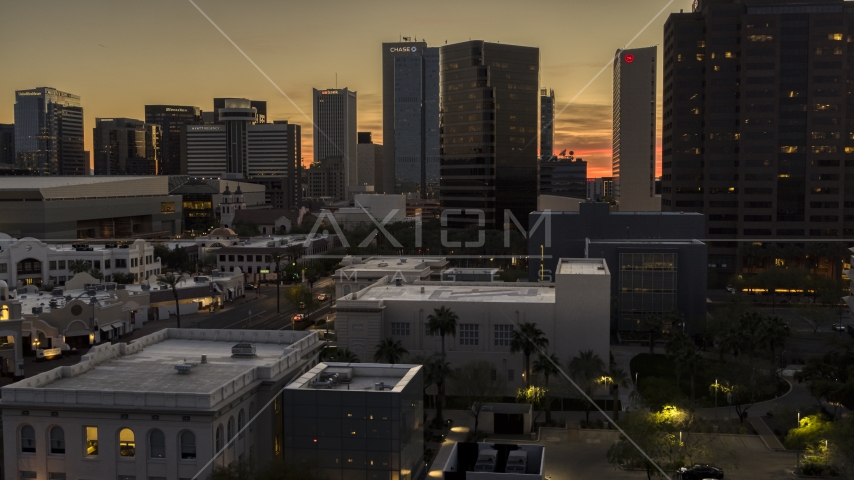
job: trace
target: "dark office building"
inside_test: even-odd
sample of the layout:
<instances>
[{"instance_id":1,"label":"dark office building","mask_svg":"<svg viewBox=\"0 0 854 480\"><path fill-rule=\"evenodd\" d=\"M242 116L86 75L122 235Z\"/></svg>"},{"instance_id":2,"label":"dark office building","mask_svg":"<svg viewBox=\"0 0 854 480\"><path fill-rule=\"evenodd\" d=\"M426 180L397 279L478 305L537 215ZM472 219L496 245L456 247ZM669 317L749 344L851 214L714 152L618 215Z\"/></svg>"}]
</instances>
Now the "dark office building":
<instances>
[{"instance_id":1,"label":"dark office building","mask_svg":"<svg viewBox=\"0 0 854 480\"><path fill-rule=\"evenodd\" d=\"M272 125L287 127L287 140L285 144L279 145L279 148L284 148L287 174L281 175L270 174L258 175L252 175L244 181L249 183L263 184L265 188L266 203L275 209L292 208L298 207L302 199L301 177L302 173L301 154L301 126L297 124L292 124L285 120L275 120ZM252 144L253 134L258 130L265 128L264 124L250 127L250 150L256 150L264 148L264 144L256 146ZM252 163L255 159L250 154L250 172L253 171Z\"/></svg>"},{"instance_id":2,"label":"dark office building","mask_svg":"<svg viewBox=\"0 0 854 480\"><path fill-rule=\"evenodd\" d=\"M0 124L0 165L15 165L15 161L14 124Z\"/></svg>"},{"instance_id":3,"label":"dark office building","mask_svg":"<svg viewBox=\"0 0 854 480\"><path fill-rule=\"evenodd\" d=\"M249 107L254 108L256 117L255 122L260 124L267 123L267 101L249 100ZM226 107L226 100L232 99L238 97L225 97L221 98L214 98L213 107L213 111L215 115L217 123L221 123L224 121L217 114L221 109Z\"/></svg>"},{"instance_id":4,"label":"dark office building","mask_svg":"<svg viewBox=\"0 0 854 480\"><path fill-rule=\"evenodd\" d=\"M376 185L376 192L381 193L415 194L421 198L436 198L439 181L439 48L430 48L423 42L383 43L383 153L381 157L384 163L382 185Z\"/></svg>"},{"instance_id":5,"label":"dark office building","mask_svg":"<svg viewBox=\"0 0 854 480\"><path fill-rule=\"evenodd\" d=\"M16 91L15 118L15 144L16 160L19 167L32 170L43 175L87 175L88 163L84 157L83 110L81 106L80 97L48 87L40 87L33 89Z\"/></svg>"},{"instance_id":6,"label":"dark office building","mask_svg":"<svg viewBox=\"0 0 854 480\"><path fill-rule=\"evenodd\" d=\"M744 260L738 253L738 245L782 239L829 240L854 239L854 188L846 188L854 171L854 110L849 91L854 77L851 36L854 25L854 8L841 0L740 2L700 0L694 12L671 14L664 26L664 78L662 210L703 212L708 215L709 263L722 279L741 270ZM839 265L827 265L823 273L837 275Z\"/></svg>"},{"instance_id":7,"label":"dark office building","mask_svg":"<svg viewBox=\"0 0 854 480\"><path fill-rule=\"evenodd\" d=\"M552 157L551 160L542 159L540 163L540 194L569 197L583 199L587 198L587 162L582 159Z\"/></svg>"},{"instance_id":8,"label":"dark office building","mask_svg":"<svg viewBox=\"0 0 854 480\"><path fill-rule=\"evenodd\" d=\"M549 160L555 155L554 150L554 132L555 110L555 98L553 89L541 88L540 91L540 158L543 160Z\"/></svg>"},{"instance_id":9,"label":"dark office building","mask_svg":"<svg viewBox=\"0 0 854 480\"><path fill-rule=\"evenodd\" d=\"M537 209L537 170L539 115L539 92L538 87L539 53L538 48L474 41L440 47L441 151L441 169L440 200L442 209L475 209L483 211L487 227L501 228L505 221L505 211L510 212L523 226L527 225L528 214ZM470 215L453 215L449 218L456 224L476 224L479 217Z\"/></svg>"},{"instance_id":10,"label":"dark office building","mask_svg":"<svg viewBox=\"0 0 854 480\"><path fill-rule=\"evenodd\" d=\"M533 212L529 220L532 227L536 226L529 239L529 281L553 281L557 263L559 258L604 258L610 271L612 296L617 298L617 314L611 330L637 330L639 322L648 317L658 317L676 310L683 315L689 332L696 332L706 313L707 261L707 247L702 241L705 221L703 215L692 213L658 212L611 212L607 203L581 203L579 212Z\"/></svg>"},{"instance_id":11,"label":"dark office building","mask_svg":"<svg viewBox=\"0 0 854 480\"><path fill-rule=\"evenodd\" d=\"M157 151L157 143L159 135L159 126L148 124L140 120L125 118L96 118L93 138L94 156L94 175L156 175L158 166Z\"/></svg>"},{"instance_id":12,"label":"dark office building","mask_svg":"<svg viewBox=\"0 0 854 480\"><path fill-rule=\"evenodd\" d=\"M174 175L187 174L186 169L182 170L181 153L181 133L184 125L201 125L201 112L199 107L172 105L145 105L145 123L159 126L160 137L157 143L158 147L157 156L160 163L158 173L162 175Z\"/></svg>"}]
</instances>

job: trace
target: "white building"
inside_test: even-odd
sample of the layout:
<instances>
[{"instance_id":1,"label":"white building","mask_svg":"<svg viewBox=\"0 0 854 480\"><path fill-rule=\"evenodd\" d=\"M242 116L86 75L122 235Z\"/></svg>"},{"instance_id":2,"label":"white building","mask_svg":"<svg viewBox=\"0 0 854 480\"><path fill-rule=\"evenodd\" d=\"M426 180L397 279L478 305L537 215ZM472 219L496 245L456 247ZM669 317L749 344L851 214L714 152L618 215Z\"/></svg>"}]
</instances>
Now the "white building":
<instances>
[{"instance_id":1,"label":"white building","mask_svg":"<svg viewBox=\"0 0 854 480\"><path fill-rule=\"evenodd\" d=\"M283 266L290 262L301 264L309 263L312 255L322 255L341 245L337 235L317 235L309 239L307 235L287 235L285 236L268 236L254 237L230 246L224 246L213 251L217 259L217 269L221 272L240 272L250 275L261 273L276 273L276 267L274 256L278 254L283 256L282 261Z\"/></svg>"},{"instance_id":2,"label":"white building","mask_svg":"<svg viewBox=\"0 0 854 480\"><path fill-rule=\"evenodd\" d=\"M207 478L211 468L202 469L214 457L216 465L223 465L249 458L260 465L282 456L284 445L282 391L286 384L318 363L318 354L322 345L315 333L284 331L261 331L166 329L131 342L96 346L75 365L60 367L2 388L3 435L5 479L174 479Z\"/></svg>"},{"instance_id":3,"label":"white building","mask_svg":"<svg viewBox=\"0 0 854 480\"><path fill-rule=\"evenodd\" d=\"M613 147L612 151L614 194L620 211L661 211L661 197L655 195L656 121L656 78L657 46L616 51L613 67Z\"/></svg>"},{"instance_id":4,"label":"white building","mask_svg":"<svg viewBox=\"0 0 854 480\"><path fill-rule=\"evenodd\" d=\"M349 348L361 359L371 359L380 340L390 338L400 341L411 355L433 355L441 351L442 338L428 334L428 316L443 305L458 315L456 336L444 339L448 360L455 368L474 360L485 360L493 363L498 373L506 378L508 390L523 386L524 359L522 355L509 352L512 334L517 325L528 322L535 323L549 341L548 353L555 353L562 359L570 359L582 350L592 350L605 362L609 357L610 305L610 273L603 259L560 259L554 283L411 282L395 282L390 274L369 286L337 298L336 330L339 348Z\"/></svg>"},{"instance_id":5,"label":"white building","mask_svg":"<svg viewBox=\"0 0 854 480\"><path fill-rule=\"evenodd\" d=\"M353 363L320 363L284 389L285 433L285 460L295 464L306 463L319 466L318 473L331 480L367 479L410 480L418 479L424 467L424 439L423 370L421 365Z\"/></svg>"},{"instance_id":6,"label":"white building","mask_svg":"<svg viewBox=\"0 0 854 480\"><path fill-rule=\"evenodd\" d=\"M410 284L419 280L424 281L439 280L448 262L444 257L430 257L424 256L402 257L381 256L371 257L358 257L348 256L341 260L341 267L336 271L334 276L336 290L335 297L340 298L353 292L357 292L372 285L383 278L388 277L390 282L395 283L399 278L403 283Z\"/></svg>"},{"instance_id":7,"label":"white building","mask_svg":"<svg viewBox=\"0 0 854 480\"><path fill-rule=\"evenodd\" d=\"M99 270L104 276L105 282L110 282L114 273L132 274L136 283L161 272L160 258L154 256L154 247L144 240L136 240L131 243L111 243L99 245L84 243L68 244L49 244L33 238L14 239L7 235L0 233L0 280L4 280L13 288L24 285L62 285L76 274L70 270L72 261L82 260L88 263L91 270Z\"/></svg>"}]
</instances>

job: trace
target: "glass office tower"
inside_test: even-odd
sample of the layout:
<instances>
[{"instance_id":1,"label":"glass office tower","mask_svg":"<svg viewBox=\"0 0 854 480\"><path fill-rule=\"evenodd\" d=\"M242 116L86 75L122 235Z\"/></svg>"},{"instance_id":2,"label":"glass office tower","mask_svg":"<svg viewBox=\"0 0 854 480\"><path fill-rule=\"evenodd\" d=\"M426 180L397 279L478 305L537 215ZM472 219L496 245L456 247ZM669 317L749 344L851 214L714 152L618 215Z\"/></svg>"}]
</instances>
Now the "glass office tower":
<instances>
[{"instance_id":1,"label":"glass office tower","mask_svg":"<svg viewBox=\"0 0 854 480\"><path fill-rule=\"evenodd\" d=\"M423 42L408 42L383 43L383 157L385 166L383 170L383 185L376 186L376 191L382 193L404 193L420 198L435 198L439 180L439 48L430 48Z\"/></svg>"},{"instance_id":2,"label":"glass office tower","mask_svg":"<svg viewBox=\"0 0 854 480\"><path fill-rule=\"evenodd\" d=\"M182 130L185 125L201 125L201 112L199 107L175 105L145 105L145 123L158 125L160 136L157 143L158 173L164 175L171 175L188 174L186 164L182 170L181 152L182 146L181 142Z\"/></svg>"},{"instance_id":3,"label":"glass office tower","mask_svg":"<svg viewBox=\"0 0 854 480\"><path fill-rule=\"evenodd\" d=\"M33 89L16 91L15 118L15 156L19 167L29 169L41 175L83 175L87 173L89 158L84 156L83 136L83 111L79 96L64 92L48 87L41 87Z\"/></svg>"},{"instance_id":4,"label":"glass office tower","mask_svg":"<svg viewBox=\"0 0 854 480\"><path fill-rule=\"evenodd\" d=\"M528 214L537 208L537 170L539 111L538 73L539 69L539 48L489 43L480 40L440 47L441 153L441 173L440 200L442 209L476 209L482 211L487 226L500 228L505 223L505 214L511 212L521 225L527 226ZM477 224L479 217L472 215L456 215L450 221L460 224Z\"/></svg>"}]
</instances>

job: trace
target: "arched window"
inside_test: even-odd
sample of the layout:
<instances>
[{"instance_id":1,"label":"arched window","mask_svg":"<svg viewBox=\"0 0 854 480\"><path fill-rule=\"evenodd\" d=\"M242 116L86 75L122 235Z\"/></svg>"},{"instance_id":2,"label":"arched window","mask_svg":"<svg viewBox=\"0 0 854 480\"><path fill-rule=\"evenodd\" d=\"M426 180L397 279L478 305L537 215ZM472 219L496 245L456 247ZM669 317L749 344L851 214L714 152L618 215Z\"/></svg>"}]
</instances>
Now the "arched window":
<instances>
[{"instance_id":1,"label":"arched window","mask_svg":"<svg viewBox=\"0 0 854 480\"><path fill-rule=\"evenodd\" d=\"M119 431L119 452L120 456L125 457L131 458L135 457L135 444L134 435L133 431L127 428L125 428Z\"/></svg>"},{"instance_id":2,"label":"arched window","mask_svg":"<svg viewBox=\"0 0 854 480\"><path fill-rule=\"evenodd\" d=\"M233 439L235 431L235 423L234 418L235 417L231 416L228 421L227 426L227 438L229 442Z\"/></svg>"},{"instance_id":3,"label":"arched window","mask_svg":"<svg viewBox=\"0 0 854 480\"><path fill-rule=\"evenodd\" d=\"M221 424L217 427L215 434L215 440L216 452L219 452L223 447L223 428Z\"/></svg>"},{"instance_id":4,"label":"arched window","mask_svg":"<svg viewBox=\"0 0 854 480\"><path fill-rule=\"evenodd\" d=\"M160 429L154 429L149 436L149 458L165 458L166 447L165 442L165 435Z\"/></svg>"},{"instance_id":5,"label":"arched window","mask_svg":"<svg viewBox=\"0 0 854 480\"><path fill-rule=\"evenodd\" d=\"M343 289L344 295L350 294L351 290L350 286L344 286L344 291Z\"/></svg>"},{"instance_id":6,"label":"arched window","mask_svg":"<svg viewBox=\"0 0 854 480\"><path fill-rule=\"evenodd\" d=\"M57 455L65 455L65 445L64 432L62 428L58 426L56 426L51 429L49 433L50 447L50 454Z\"/></svg>"},{"instance_id":7,"label":"arched window","mask_svg":"<svg viewBox=\"0 0 854 480\"><path fill-rule=\"evenodd\" d=\"M189 431L184 431L180 437L180 445L181 459L196 459L196 447L195 436L193 432ZM222 447L217 446L217 450Z\"/></svg>"},{"instance_id":8,"label":"arched window","mask_svg":"<svg viewBox=\"0 0 854 480\"><path fill-rule=\"evenodd\" d=\"M242 439L243 435L242 431L245 426L246 420L245 416L245 412L242 408L238 415L237 425L237 429L239 437Z\"/></svg>"},{"instance_id":9,"label":"arched window","mask_svg":"<svg viewBox=\"0 0 854 480\"><path fill-rule=\"evenodd\" d=\"M29 425L26 425L21 428L20 433L20 447L22 453L36 453L35 438L35 432L33 427Z\"/></svg>"},{"instance_id":10,"label":"arched window","mask_svg":"<svg viewBox=\"0 0 854 480\"><path fill-rule=\"evenodd\" d=\"M255 411L255 404L254 402L250 402L249 410L249 414L250 420L251 422L251 418L253 418L256 412ZM249 430L251 433L254 429L254 423L250 423L249 426Z\"/></svg>"}]
</instances>

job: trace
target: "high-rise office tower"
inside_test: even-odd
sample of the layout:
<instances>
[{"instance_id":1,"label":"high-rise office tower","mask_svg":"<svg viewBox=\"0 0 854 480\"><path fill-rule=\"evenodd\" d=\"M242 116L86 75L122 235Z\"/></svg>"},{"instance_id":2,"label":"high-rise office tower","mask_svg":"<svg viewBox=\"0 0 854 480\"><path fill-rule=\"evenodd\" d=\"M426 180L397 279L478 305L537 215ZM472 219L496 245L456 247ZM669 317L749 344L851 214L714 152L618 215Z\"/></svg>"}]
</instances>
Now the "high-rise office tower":
<instances>
[{"instance_id":1,"label":"high-rise office tower","mask_svg":"<svg viewBox=\"0 0 854 480\"><path fill-rule=\"evenodd\" d=\"M11 166L15 165L14 130L14 124L0 124L0 165Z\"/></svg>"},{"instance_id":2,"label":"high-rise office tower","mask_svg":"<svg viewBox=\"0 0 854 480\"><path fill-rule=\"evenodd\" d=\"M15 118L15 141L16 157L19 167L29 169L43 175L84 175L89 164L84 164L83 127L83 111L79 96L64 92L48 87L41 87L33 89L16 91Z\"/></svg>"},{"instance_id":3,"label":"high-rise office tower","mask_svg":"<svg viewBox=\"0 0 854 480\"><path fill-rule=\"evenodd\" d=\"M374 186L374 191L378 193L382 193L377 186L382 184L383 180L383 173L384 145L373 143L371 132L358 132L358 143L357 147L358 157L358 185L367 185Z\"/></svg>"},{"instance_id":4,"label":"high-rise office tower","mask_svg":"<svg viewBox=\"0 0 854 480\"><path fill-rule=\"evenodd\" d=\"M94 161L94 175L157 175L158 161L157 156L158 126L145 123L140 120L125 118L96 118L93 137Z\"/></svg>"},{"instance_id":5,"label":"high-rise office tower","mask_svg":"<svg viewBox=\"0 0 854 480\"><path fill-rule=\"evenodd\" d=\"M854 25L854 9L841 0L813 1L776 0L754 3L700 0L693 12L671 14L664 26L664 77L662 209L706 213L710 265L721 279L741 271L749 255L739 255L739 246L785 239L831 240L854 237L854 188L846 188L854 165L854 107L846 93L854 78L851 36ZM838 276L840 262L822 262L814 255L806 266Z\"/></svg>"},{"instance_id":6,"label":"high-rise office tower","mask_svg":"<svg viewBox=\"0 0 854 480\"><path fill-rule=\"evenodd\" d=\"M657 47L617 50L613 64L613 140L612 161L615 199L621 211L660 211L660 197L655 195L656 121L656 81Z\"/></svg>"},{"instance_id":7,"label":"high-rise office tower","mask_svg":"<svg viewBox=\"0 0 854 480\"><path fill-rule=\"evenodd\" d=\"M555 155L554 150L554 132L555 110L555 97L553 89L541 88L540 91L540 156L541 160L549 160Z\"/></svg>"},{"instance_id":8,"label":"high-rise office tower","mask_svg":"<svg viewBox=\"0 0 854 480\"><path fill-rule=\"evenodd\" d=\"M314 163L322 164L325 158L339 158L343 159L344 188L357 185L358 178L357 141L357 117L356 113L357 101L357 92L344 89L327 89L323 90L313 89L314 151Z\"/></svg>"},{"instance_id":9,"label":"high-rise office tower","mask_svg":"<svg viewBox=\"0 0 854 480\"><path fill-rule=\"evenodd\" d=\"M251 106L251 101L247 99L228 98L223 101L223 107L216 109L218 123L226 125L226 169L224 173L235 178L241 178L247 176L248 168L248 128L257 121L257 110Z\"/></svg>"},{"instance_id":10,"label":"high-rise office tower","mask_svg":"<svg viewBox=\"0 0 854 480\"><path fill-rule=\"evenodd\" d=\"M421 198L436 198L439 180L439 48L429 47L423 42L399 42L382 44L383 72L383 182L375 187L377 192L412 194Z\"/></svg>"},{"instance_id":11,"label":"high-rise office tower","mask_svg":"<svg viewBox=\"0 0 854 480\"><path fill-rule=\"evenodd\" d=\"M551 195L583 199L587 198L587 162L580 158L574 158L570 153L570 157L560 157L554 156L550 159L541 159L539 167L540 185L539 194L544 195Z\"/></svg>"},{"instance_id":12,"label":"high-rise office tower","mask_svg":"<svg viewBox=\"0 0 854 480\"><path fill-rule=\"evenodd\" d=\"M538 48L474 41L440 47L441 80L440 85L441 115L441 172L440 201L442 209L476 209L482 211L487 226L500 228L505 222L505 211L510 212L522 226L527 226L528 214L537 209L537 168L539 116L539 92L538 88L539 52ZM477 223L479 218L470 211L466 214L449 217L454 223Z\"/></svg>"},{"instance_id":13,"label":"high-rise office tower","mask_svg":"<svg viewBox=\"0 0 854 480\"><path fill-rule=\"evenodd\" d=\"M197 125L201 123L201 112L199 107L175 105L145 105L145 123L158 125L160 137L157 144L157 155L159 163L158 173L164 175L174 175L187 174L186 169L182 169L181 144L182 133L184 125Z\"/></svg>"},{"instance_id":14,"label":"high-rise office tower","mask_svg":"<svg viewBox=\"0 0 854 480\"><path fill-rule=\"evenodd\" d=\"M288 165L287 184L284 189L284 197L281 201L275 200L271 202L275 208L292 208L300 205L302 198L302 180L301 182L302 170L301 137L301 125L289 123L287 120L277 120L272 123L279 125L286 125L287 129L288 141L286 152L286 161Z\"/></svg>"},{"instance_id":15,"label":"high-rise office tower","mask_svg":"<svg viewBox=\"0 0 854 480\"><path fill-rule=\"evenodd\" d=\"M227 169L227 138L225 125L182 125L180 141L180 171L187 175L195 177L220 177Z\"/></svg>"},{"instance_id":16,"label":"high-rise office tower","mask_svg":"<svg viewBox=\"0 0 854 480\"><path fill-rule=\"evenodd\" d=\"M267 102L258 100L249 100L249 107L254 108L256 116L255 123L260 124L267 123ZM213 105L213 112L219 112L220 109L225 108L225 101L231 99L231 97L223 97L219 98L214 98ZM215 123L221 122L217 116L215 116Z\"/></svg>"}]
</instances>

